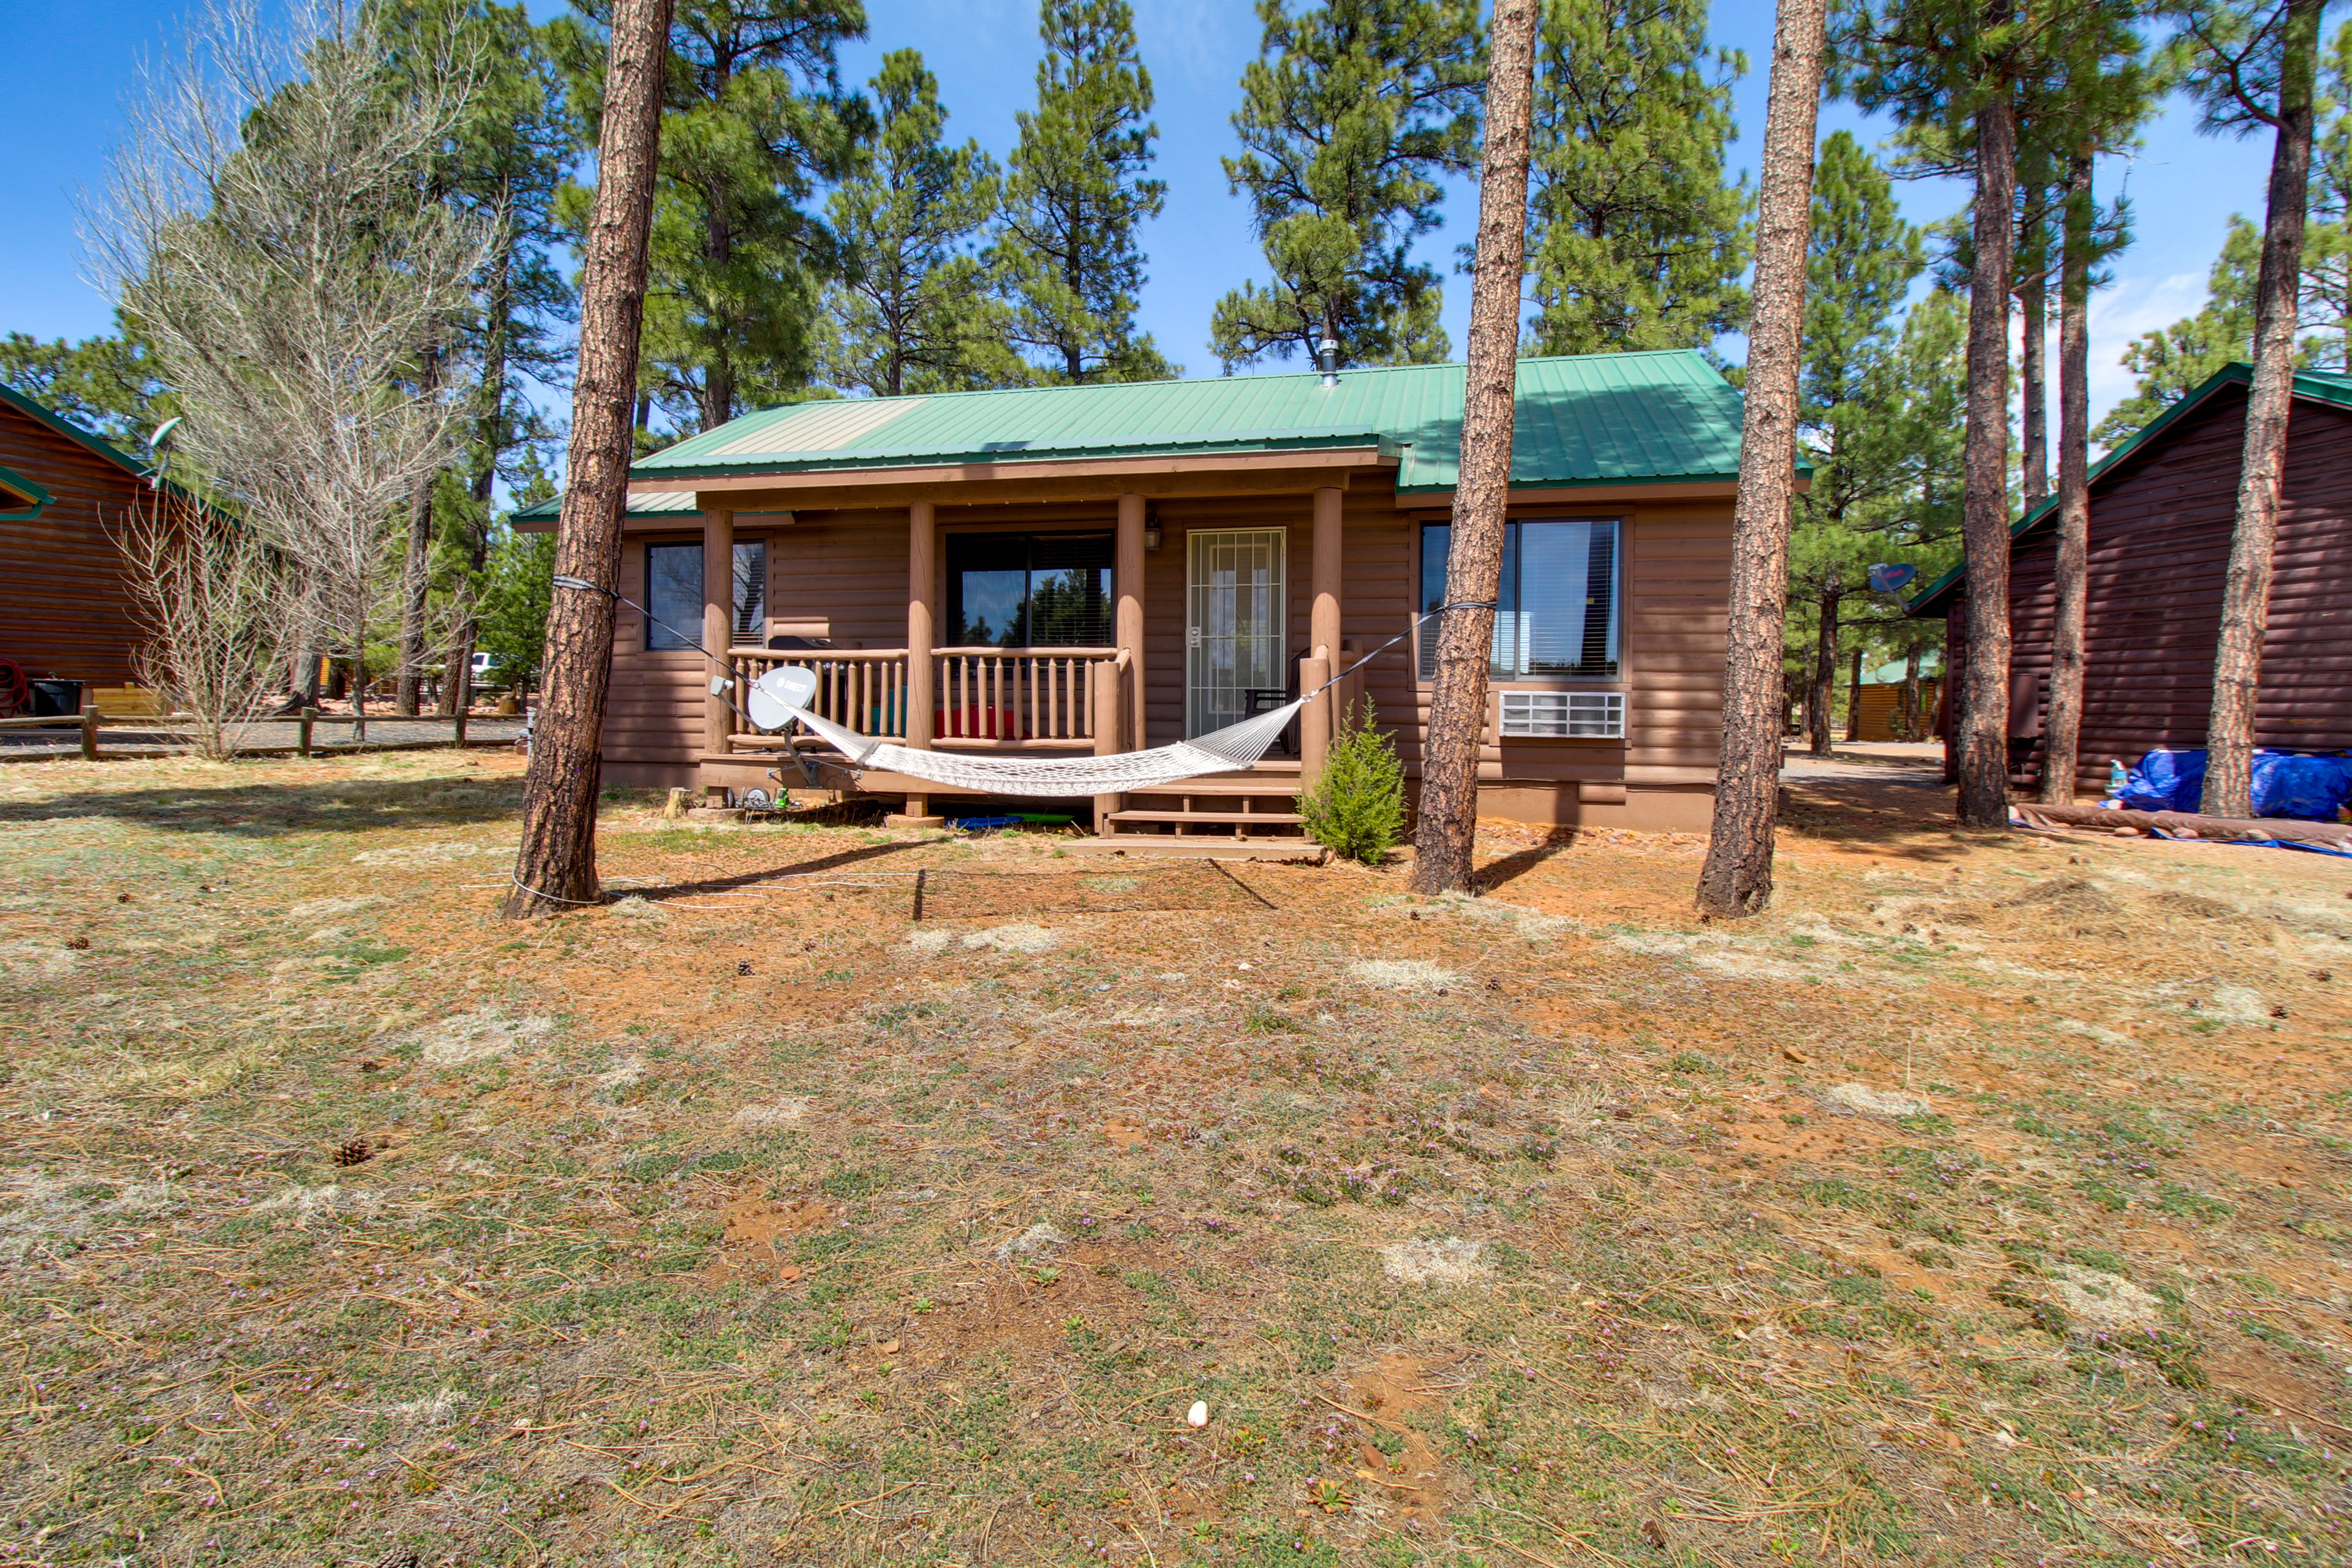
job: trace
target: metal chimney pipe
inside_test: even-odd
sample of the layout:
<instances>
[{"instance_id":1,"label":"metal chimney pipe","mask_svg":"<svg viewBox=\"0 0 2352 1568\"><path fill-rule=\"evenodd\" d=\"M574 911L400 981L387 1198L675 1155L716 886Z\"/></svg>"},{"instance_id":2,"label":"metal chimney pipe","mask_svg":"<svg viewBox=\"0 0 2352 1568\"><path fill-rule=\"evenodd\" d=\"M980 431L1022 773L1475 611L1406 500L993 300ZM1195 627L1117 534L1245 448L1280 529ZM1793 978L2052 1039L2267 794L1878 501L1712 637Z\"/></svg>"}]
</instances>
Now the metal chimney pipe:
<instances>
[{"instance_id":1,"label":"metal chimney pipe","mask_svg":"<svg viewBox=\"0 0 2352 1568\"><path fill-rule=\"evenodd\" d=\"M1318 344L1318 358L1322 372L1322 384L1326 389L1339 385L1339 346L1336 340L1327 332Z\"/></svg>"}]
</instances>

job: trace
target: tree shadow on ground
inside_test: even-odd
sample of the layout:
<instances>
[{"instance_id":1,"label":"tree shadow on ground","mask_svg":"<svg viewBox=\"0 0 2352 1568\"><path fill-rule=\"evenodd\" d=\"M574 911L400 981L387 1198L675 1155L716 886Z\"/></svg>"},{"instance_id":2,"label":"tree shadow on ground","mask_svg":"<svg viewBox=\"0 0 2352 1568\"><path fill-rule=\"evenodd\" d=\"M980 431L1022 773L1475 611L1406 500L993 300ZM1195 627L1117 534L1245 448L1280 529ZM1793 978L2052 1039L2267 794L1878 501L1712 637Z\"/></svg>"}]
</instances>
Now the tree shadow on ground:
<instances>
[{"instance_id":1,"label":"tree shadow on ground","mask_svg":"<svg viewBox=\"0 0 2352 1568\"><path fill-rule=\"evenodd\" d=\"M1791 783L1784 787L1785 801L1780 816L1784 847L1791 836L1816 845L1923 865L1941 865L1959 858L1984 835L1959 827L1949 795L1924 793L1917 784L1894 780L1826 779Z\"/></svg>"},{"instance_id":2,"label":"tree shadow on ground","mask_svg":"<svg viewBox=\"0 0 2352 1568\"><path fill-rule=\"evenodd\" d=\"M656 884L649 882L608 889L606 898L636 897L655 901L748 889L788 879L821 876L827 871L845 870L881 858L932 847L941 840L929 838L867 845L804 861L792 862L730 876L701 879L691 881ZM909 868L904 872L911 896L915 868Z\"/></svg>"},{"instance_id":3,"label":"tree shadow on ground","mask_svg":"<svg viewBox=\"0 0 2352 1568\"><path fill-rule=\"evenodd\" d=\"M301 784L186 784L68 795L42 800L0 803L0 826L79 820L110 820L172 832L265 838L302 832L357 832L382 828L466 826L516 819L520 809L521 780L518 777L473 778L454 775L425 779L341 779Z\"/></svg>"}]
</instances>

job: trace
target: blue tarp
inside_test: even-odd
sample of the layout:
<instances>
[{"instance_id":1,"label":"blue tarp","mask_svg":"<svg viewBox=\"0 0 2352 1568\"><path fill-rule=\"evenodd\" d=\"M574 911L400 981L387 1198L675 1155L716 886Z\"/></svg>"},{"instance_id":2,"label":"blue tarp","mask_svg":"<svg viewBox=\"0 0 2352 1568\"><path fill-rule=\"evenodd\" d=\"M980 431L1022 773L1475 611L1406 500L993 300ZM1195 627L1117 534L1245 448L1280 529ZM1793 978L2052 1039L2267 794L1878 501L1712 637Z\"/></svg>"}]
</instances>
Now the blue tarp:
<instances>
[{"instance_id":1,"label":"blue tarp","mask_svg":"<svg viewBox=\"0 0 2352 1568\"><path fill-rule=\"evenodd\" d=\"M2252 802L2254 816L2333 822L2352 798L2352 754L2311 755L2258 749L2252 765ZM2133 810L2199 813L2208 754L2204 749L2149 752L2126 775L2121 788L2108 803Z\"/></svg>"}]
</instances>

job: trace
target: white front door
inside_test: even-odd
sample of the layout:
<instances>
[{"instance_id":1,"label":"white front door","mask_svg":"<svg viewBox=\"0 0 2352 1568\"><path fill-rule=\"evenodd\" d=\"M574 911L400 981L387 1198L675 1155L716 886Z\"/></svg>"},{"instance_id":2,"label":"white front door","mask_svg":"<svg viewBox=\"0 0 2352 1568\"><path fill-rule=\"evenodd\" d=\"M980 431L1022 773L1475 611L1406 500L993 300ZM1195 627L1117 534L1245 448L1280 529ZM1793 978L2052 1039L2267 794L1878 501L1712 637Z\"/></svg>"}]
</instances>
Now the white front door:
<instances>
[{"instance_id":1,"label":"white front door","mask_svg":"<svg viewBox=\"0 0 2352 1568\"><path fill-rule=\"evenodd\" d=\"M1188 532L1187 654L1187 738L1206 734L1240 721L1254 710L1252 692L1286 692L1285 531L1274 530L1197 531Z\"/></svg>"}]
</instances>

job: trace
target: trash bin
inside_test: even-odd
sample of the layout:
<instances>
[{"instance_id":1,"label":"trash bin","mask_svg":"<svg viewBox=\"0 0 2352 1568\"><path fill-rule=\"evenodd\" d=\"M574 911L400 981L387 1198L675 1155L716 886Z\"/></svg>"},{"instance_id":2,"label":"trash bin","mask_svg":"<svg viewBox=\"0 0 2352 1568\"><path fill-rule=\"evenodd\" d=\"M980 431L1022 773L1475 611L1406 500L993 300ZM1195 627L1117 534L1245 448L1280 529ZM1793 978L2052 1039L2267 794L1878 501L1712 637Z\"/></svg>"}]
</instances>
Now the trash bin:
<instances>
[{"instance_id":1,"label":"trash bin","mask_svg":"<svg viewBox=\"0 0 2352 1568\"><path fill-rule=\"evenodd\" d=\"M30 717L76 717L81 712L84 686L82 681L53 679L30 680Z\"/></svg>"}]
</instances>

